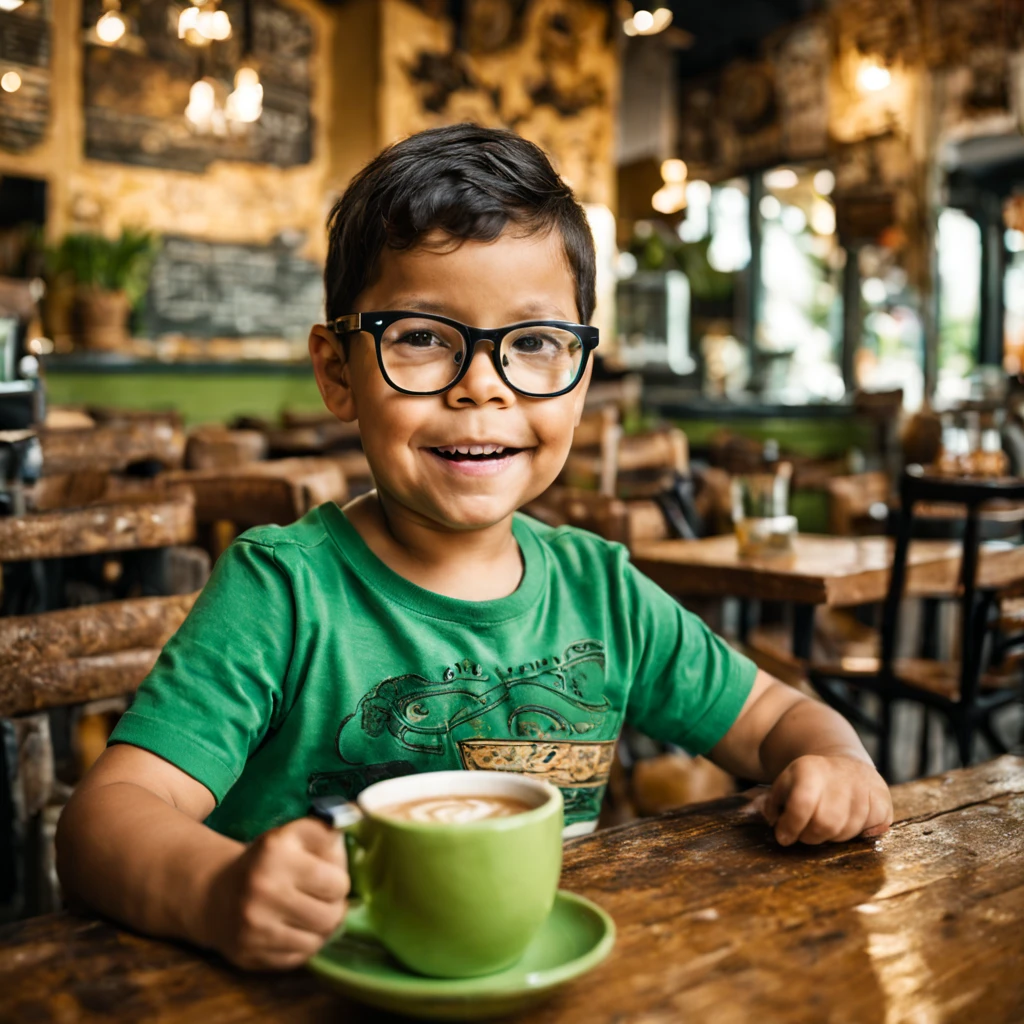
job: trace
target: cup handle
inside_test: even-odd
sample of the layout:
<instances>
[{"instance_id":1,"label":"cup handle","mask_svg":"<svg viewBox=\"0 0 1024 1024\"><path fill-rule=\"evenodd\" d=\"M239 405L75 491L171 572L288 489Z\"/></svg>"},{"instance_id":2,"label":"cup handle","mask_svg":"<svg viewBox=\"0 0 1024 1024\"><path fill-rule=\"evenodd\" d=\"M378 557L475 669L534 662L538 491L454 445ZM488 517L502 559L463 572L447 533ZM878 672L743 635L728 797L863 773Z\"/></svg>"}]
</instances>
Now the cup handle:
<instances>
[{"instance_id":1,"label":"cup handle","mask_svg":"<svg viewBox=\"0 0 1024 1024\"><path fill-rule=\"evenodd\" d=\"M345 845L351 886L351 897L361 897L366 893L365 876L365 848L361 841L362 824L366 818L356 803L336 797L313 797L309 814L325 823L331 828L342 833Z\"/></svg>"}]
</instances>

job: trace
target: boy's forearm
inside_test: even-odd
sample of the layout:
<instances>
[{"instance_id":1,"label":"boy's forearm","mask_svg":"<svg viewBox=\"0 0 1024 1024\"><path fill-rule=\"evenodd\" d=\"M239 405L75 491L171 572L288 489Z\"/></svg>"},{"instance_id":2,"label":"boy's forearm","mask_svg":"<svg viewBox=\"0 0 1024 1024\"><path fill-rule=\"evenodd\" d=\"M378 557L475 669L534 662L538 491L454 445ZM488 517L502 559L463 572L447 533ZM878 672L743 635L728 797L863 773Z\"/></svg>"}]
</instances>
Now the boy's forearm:
<instances>
[{"instance_id":1,"label":"boy's forearm","mask_svg":"<svg viewBox=\"0 0 1024 1024\"><path fill-rule=\"evenodd\" d=\"M57 869L65 892L103 913L145 933L181 939L203 946L211 945L208 897L216 878L245 848L192 819L150 791L126 781L88 788L75 794L62 815L57 836Z\"/></svg>"},{"instance_id":2,"label":"boy's forearm","mask_svg":"<svg viewBox=\"0 0 1024 1024\"><path fill-rule=\"evenodd\" d=\"M760 670L750 695L737 721L710 754L713 761L738 777L763 782L771 782L797 757L814 754L828 756L844 755L871 763L855 731L840 715L820 702L808 698Z\"/></svg>"},{"instance_id":3,"label":"boy's forearm","mask_svg":"<svg viewBox=\"0 0 1024 1024\"><path fill-rule=\"evenodd\" d=\"M786 707L761 741L758 753L767 780L773 780L796 758L807 755L846 756L872 764L871 760L852 726L840 715L828 706L809 699L801 699Z\"/></svg>"}]
</instances>

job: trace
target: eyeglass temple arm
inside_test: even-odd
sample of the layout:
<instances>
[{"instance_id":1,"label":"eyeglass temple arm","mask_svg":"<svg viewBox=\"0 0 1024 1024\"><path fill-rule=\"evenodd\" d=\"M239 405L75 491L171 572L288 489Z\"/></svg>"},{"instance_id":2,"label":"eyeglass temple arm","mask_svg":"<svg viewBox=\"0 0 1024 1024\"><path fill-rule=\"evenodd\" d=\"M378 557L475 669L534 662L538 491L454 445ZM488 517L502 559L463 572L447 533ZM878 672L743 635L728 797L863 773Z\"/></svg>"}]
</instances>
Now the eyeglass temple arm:
<instances>
[{"instance_id":1,"label":"eyeglass temple arm","mask_svg":"<svg viewBox=\"0 0 1024 1024\"><path fill-rule=\"evenodd\" d=\"M356 313L343 316L326 322L325 326L336 334L340 334L361 331L361 314Z\"/></svg>"}]
</instances>

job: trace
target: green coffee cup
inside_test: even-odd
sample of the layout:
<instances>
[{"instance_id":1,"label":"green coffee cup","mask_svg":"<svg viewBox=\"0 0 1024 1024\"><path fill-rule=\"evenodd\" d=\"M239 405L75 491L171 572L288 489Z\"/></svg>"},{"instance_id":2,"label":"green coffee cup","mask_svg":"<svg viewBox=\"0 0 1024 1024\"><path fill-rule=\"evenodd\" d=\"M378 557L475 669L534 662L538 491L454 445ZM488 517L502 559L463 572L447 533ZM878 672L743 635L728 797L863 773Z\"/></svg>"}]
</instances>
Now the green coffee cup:
<instances>
[{"instance_id":1,"label":"green coffee cup","mask_svg":"<svg viewBox=\"0 0 1024 1024\"><path fill-rule=\"evenodd\" d=\"M561 869L563 810L561 792L551 784L512 773L491 771L443 771L387 780L368 787L357 799L362 818L346 829L354 894L363 900L369 927L375 937L404 965L426 976L467 979L503 970L518 960L551 911ZM380 812L434 797L499 798L523 801L529 809L508 816L449 823L400 820Z\"/></svg>"}]
</instances>

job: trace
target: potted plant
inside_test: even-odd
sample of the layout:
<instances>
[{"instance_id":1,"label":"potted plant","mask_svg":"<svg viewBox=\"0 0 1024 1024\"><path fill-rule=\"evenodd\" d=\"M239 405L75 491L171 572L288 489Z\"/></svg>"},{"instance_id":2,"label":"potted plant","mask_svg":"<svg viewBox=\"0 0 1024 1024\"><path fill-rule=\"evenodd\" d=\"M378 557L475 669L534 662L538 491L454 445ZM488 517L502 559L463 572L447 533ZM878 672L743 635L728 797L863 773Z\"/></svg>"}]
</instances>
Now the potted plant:
<instances>
[{"instance_id":1,"label":"potted plant","mask_svg":"<svg viewBox=\"0 0 1024 1024\"><path fill-rule=\"evenodd\" d=\"M148 287L150 270L158 248L158 239L154 234L126 227L118 238L111 239L99 234L85 232L68 234L57 246L48 251L47 267L51 288L71 290L72 296L72 326L76 341L90 349L112 351L123 349L129 340L128 321L132 307L142 298Z\"/></svg>"}]
</instances>

